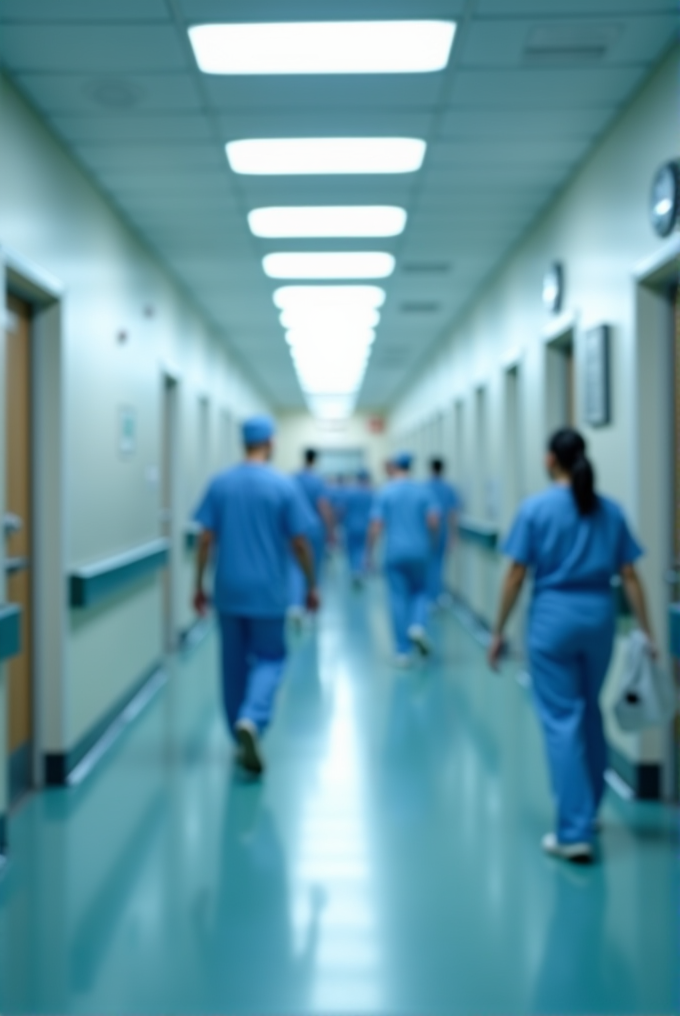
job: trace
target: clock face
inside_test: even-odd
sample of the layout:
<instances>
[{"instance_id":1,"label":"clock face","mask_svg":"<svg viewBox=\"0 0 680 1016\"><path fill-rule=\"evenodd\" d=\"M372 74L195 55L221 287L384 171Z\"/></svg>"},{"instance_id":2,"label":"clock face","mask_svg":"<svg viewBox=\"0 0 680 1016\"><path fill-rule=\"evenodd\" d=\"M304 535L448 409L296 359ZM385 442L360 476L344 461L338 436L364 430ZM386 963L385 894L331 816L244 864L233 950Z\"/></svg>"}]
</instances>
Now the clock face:
<instances>
[{"instance_id":1,"label":"clock face","mask_svg":"<svg viewBox=\"0 0 680 1016\"><path fill-rule=\"evenodd\" d=\"M554 263L544 275L543 283L542 296L544 305L549 312L556 313L561 309L563 292L563 272L560 264Z\"/></svg>"},{"instance_id":2,"label":"clock face","mask_svg":"<svg viewBox=\"0 0 680 1016\"><path fill-rule=\"evenodd\" d=\"M673 230L677 222L680 191L680 171L678 163L669 162L659 169L654 179L652 187L650 212L652 225L656 233L663 237L667 237Z\"/></svg>"}]
</instances>

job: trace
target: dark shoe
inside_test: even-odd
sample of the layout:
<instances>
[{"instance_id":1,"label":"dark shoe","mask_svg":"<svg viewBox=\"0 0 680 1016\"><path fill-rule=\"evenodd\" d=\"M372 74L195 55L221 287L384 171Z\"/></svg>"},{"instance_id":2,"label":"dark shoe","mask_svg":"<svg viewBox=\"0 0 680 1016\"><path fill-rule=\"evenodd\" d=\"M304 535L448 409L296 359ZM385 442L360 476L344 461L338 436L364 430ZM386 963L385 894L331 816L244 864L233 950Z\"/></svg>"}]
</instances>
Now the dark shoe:
<instances>
[{"instance_id":1,"label":"dark shoe","mask_svg":"<svg viewBox=\"0 0 680 1016\"><path fill-rule=\"evenodd\" d=\"M237 759L238 764L248 772L254 775L261 775L265 767L259 748L257 727L249 720L245 719L237 722L235 730L239 748Z\"/></svg>"},{"instance_id":2,"label":"dark shoe","mask_svg":"<svg viewBox=\"0 0 680 1016\"><path fill-rule=\"evenodd\" d=\"M579 864L590 864L593 860L593 849L591 844L586 842L576 843L560 843L554 833L548 833L543 838L541 844L543 850L550 855Z\"/></svg>"}]
</instances>

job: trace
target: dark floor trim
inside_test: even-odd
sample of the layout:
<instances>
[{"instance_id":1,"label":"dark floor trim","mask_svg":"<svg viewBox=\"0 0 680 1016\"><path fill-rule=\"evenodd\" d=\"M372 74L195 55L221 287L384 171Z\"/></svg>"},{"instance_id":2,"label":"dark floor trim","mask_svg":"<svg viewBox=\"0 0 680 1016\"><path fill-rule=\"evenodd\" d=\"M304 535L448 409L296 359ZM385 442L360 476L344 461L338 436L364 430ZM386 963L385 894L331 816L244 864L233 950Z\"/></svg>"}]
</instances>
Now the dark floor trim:
<instances>
[{"instance_id":1,"label":"dark floor trim","mask_svg":"<svg viewBox=\"0 0 680 1016\"><path fill-rule=\"evenodd\" d=\"M21 607L16 604L5 604L0 607L0 660L5 660L17 655L21 650Z\"/></svg>"},{"instance_id":2,"label":"dark floor trim","mask_svg":"<svg viewBox=\"0 0 680 1016\"><path fill-rule=\"evenodd\" d=\"M632 762L616 749L609 746L609 760L611 767L617 774L631 789L635 798L642 800L659 800L661 796L661 766L656 763L640 763Z\"/></svg>"},{"instance_id":3,"label":"dark floor trim","mask_svg":"<svg viewBox=\"0 0 680 1016\"><path fill-rule=\"evenodd\" d=\"M102 560L93 564L72 570L69 580L70 606L76 608L88 607L118 591L141 577L166 566L169 552L169 541L161 537L133 550Z\"/></svg>"},{"instance_id":4,"label":"dark floor trim","mask_svg":"<svg viewBox=\"0 0 680 1016\"><path fill-rule=\"evenodd\" d=\"M32 784L32 753L33 747L31 742L26 742L10 754L8 760L8 775L10 807L18 801L22 796L28 792Z\"/></svg>"},{"instance_id":5,"label":"dark floor trim","mask_svg":"<svg viewBox=\"0 0 680 1016\"><path fill-rule=\"evenodd\" d=\"M55 753L47 753L44 757L45 766L44 775L46 784L50 786L62 786L68 783L69 776L82 761L106 736L132 702L145 691L146 687L156 680L162 671L161 665L157 662L132 686L80 740L69 752Z\"/></svg>"}]
</instances>

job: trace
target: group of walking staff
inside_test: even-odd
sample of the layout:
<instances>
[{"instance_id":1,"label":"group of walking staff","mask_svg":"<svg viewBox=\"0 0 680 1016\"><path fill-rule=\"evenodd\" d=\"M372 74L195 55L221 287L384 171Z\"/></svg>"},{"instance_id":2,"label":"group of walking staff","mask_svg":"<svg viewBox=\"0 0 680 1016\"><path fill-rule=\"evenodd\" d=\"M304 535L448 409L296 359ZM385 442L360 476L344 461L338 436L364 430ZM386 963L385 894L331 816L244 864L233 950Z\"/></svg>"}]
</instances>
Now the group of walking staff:
<instances>
[{"instance_id":1,"label":"group of walking staff","mask_svg":"<svg viewBox=\"0 0 680 1016\"><path fill-rule=\"evenodd\" d=\"M210 483L194 515L200 525L194 606L203 615L210 605L204 582L210 558L214 557L213 603L220 625L222 693L227 722L238 747L236 762L251 775L263 773L261 739L270 722L286 659L285 622L291 607L315 613L319 608L318 576L327 540L333 540L337 523L342 523L352 575L362 578L380 539L399 666L410 663L412 651L428 654L427 611L442 595L442 570L461 500L444 479L442 460L432 460L432 478L422 483L411 478L412 456L404 451L388 462L388 482L375 493L366 474L331 491L315 471L315 453L307 451L303 471L290 478L271 466L275 428L269 417L254 417L243 424L244 462L217 475ZM534 701L543 728L557 811L556 830L543 838L542 849L570 861L590 862L597 829L597 812L605 789L606 745L598 699L612 653L615 618L610 579L619 574L651 654L656 653L643 590L633 564L642 552L617 504L597 493L583 438L575 430L562 429L551 438L545 461L552 486L523 504L503 548L511 560L488 653L489 664L496 669L503 653L503 631L528 572L534 579L528 633L528 652Z\"/></svg>"}]
</instances>

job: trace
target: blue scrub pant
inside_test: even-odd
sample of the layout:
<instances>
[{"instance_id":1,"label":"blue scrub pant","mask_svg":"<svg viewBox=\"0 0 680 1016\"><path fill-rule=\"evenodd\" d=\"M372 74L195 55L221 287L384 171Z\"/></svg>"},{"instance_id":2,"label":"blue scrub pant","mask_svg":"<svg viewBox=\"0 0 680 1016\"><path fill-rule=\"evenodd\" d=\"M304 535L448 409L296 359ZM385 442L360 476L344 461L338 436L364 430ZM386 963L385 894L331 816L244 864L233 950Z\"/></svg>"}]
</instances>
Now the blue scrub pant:
<instances>
[{"instance_id":1,"label":"blue scrub pant","mask_svg":"<svg viewBox=\"0 0 680 1016\"><path fill-rule=\"evenodd\" d=\"M435 546L432 552L428 568L428 597L432 603L436 602L440 597L444 590L444 572L447 549L447 543L444 541Z\"/></svg>"},{"instance_id":2,"label":"blue scrub pant","mask_svg":"<svg viewBox=\"0 0 680 1016\"><path fill-rule=\"evenodd\" d=\"M267 728L271 719L276 693L281 682L286 659L285 628L284 618L256 617L245 617L222 614L219 617L221 633L222 659L222 685L223 701L229 727L233 733L238 720L249 719L261 733Z\"/></svg>"},{"instance_id":3,"label":"blue scrub pant","mask_svg":"<svg viewBox=\"0 0 680 1016\"><path fill-rule=\"evenodd\" d=\"M427 561L412 561L387 564L385 569L396 647L399 654L407 654L411 647L408 631L411 626L426 628L428 599L427 594L427 575L428 565Z\"/></svg>"},{"instance_id":4,"label":"blue scrub pant","mask_svg":"<svg viewBox=\"0 0 680 1016\"><path fill-rule=\"evenodd\" d=\"M289 602L292 607L305 608L307 587L305 576L296 559L291 554L289 578ZM318 584L320 581L320 576L325 548L325 538L323 533L319 534L308 534L308 540L312 550L315 572Z\"/></svg>"},{"instance_id":5,"label":"blue scrub pant","mask_svg":"<svg viewBox=\"0 0 680 1016\"><path fill-rule=\"evenodd\" d=\"M367 534L366 530L353 531L349 530L345 533L346 541L346 548L350 570L353 577L360 577L364 575L366 567L366 556Z\"/></svg>"},{"instance_id":6,"label":"blue scrub pant","mask_svg":"<svg viewBox=\"0 0 680 1016\"><path fill-rule=\"evenodd\" d=\"M552 785L557 807L557 838L562 843L592 842L595 818L604 793L607 750L599 701L599 696L611 661L614 633L614 619L611 595L572 593L545 594L532 607L529 629L529 657L534 699L544 734Z\"/></svg>"}]
</instances>

